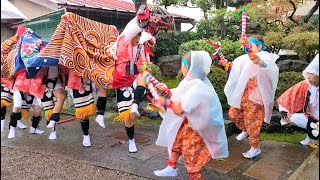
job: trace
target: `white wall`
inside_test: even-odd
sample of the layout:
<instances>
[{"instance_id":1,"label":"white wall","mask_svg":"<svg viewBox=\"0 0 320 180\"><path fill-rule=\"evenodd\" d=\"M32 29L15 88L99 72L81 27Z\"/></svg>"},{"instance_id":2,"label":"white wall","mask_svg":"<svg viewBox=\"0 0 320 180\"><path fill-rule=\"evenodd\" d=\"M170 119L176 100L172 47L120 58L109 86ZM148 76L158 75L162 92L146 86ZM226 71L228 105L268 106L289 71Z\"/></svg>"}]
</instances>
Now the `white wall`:
<instances>
[{"instance_id":1,"label":"white wall","mask_svg":"<svg viewBox=\"0 0 320 180\"><path fill-rule=\"evenodd\" d=\"M31 19L51 12L54 11L50 9L43 6L37 4L28 0L8 0L16 7L29 19Z\"/></svg>"}]
</instances>

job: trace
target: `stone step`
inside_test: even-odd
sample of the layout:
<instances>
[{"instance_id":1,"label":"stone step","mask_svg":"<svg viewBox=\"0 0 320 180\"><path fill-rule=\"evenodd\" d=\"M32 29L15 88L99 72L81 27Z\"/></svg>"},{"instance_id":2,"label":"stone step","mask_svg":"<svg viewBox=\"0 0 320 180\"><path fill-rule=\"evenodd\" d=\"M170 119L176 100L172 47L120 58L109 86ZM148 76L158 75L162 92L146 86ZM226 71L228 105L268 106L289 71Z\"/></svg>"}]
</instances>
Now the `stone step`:
<instances>
[{"instance_id":1,"label":"stone step","mask_svg":"<svg viewBox=\"0 0 320 180\"><path fill-rule=\"evenodd\" d=\"M292 175L289 179L290 180L310 179L319 179L319 148L318 148L314 150L309 156L301 165Z\"/></svg>"}]
</instances>

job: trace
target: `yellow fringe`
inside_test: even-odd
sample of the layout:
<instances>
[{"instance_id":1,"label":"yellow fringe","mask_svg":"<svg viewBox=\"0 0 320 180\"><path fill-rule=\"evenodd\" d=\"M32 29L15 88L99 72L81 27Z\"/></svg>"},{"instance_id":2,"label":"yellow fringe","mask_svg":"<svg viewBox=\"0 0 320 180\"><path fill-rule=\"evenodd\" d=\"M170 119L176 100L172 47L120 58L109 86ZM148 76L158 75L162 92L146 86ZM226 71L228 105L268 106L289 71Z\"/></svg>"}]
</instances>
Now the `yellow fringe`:
<instances>
[{"instance_id":1,"label":"yellow fringe","mask_svg":"<svg viewBox=\"0 0 320 180\"><path fill-rule=\"evenodd\" d=\"M309 142L308 145L312 148L316 149L316 148L319 146L311 142Z\"/></svg>"},{"instance_id":2,"label":"yellow fringe","mask_svg":"<svg viewBox=\"0 0 320 180\"><path fill-rule=\"evenodd\" d=\"M151 104L147 106L146 109L147 110L151 111L162 112L162 113L166 112L166 110L162 108L160 108L154 105Z\"/></svg>"},{"instance_id":3,"label":"yellow fringe","mask_svg":"<svg viewBox=\"0 0 320 180\"><path fill-rule=\"evenodd\" d=\"M229 66L228 62L225 66L225 71L228 72Z\"/></svg>"},{"instance_id":4,"label":"yellow fringe","mask_svg":"<svg viewBox=\"0 0 320 180\"><path fill-rule=\"evenodd\" d=\"M218 158L215 160L220 161L224 161L226 160L222 158Z\"/></svg>"},{"instance_id":5,"label":"yellow fringe","mask_svg":"<svg viewBox=\"0 0 320 180\"><path fill-rule=\"evenodd\" d=\"M48 109L50 110L46 110L45 113L45 118L48 122L50 120L51 116L53 113L53 109Z\"/></svg>"},{"instance_id":6,"label":"yellow fringe","mask_svg":"<svg viewBox=\"0 0 320 180\"><path fill-rule=\"evenodd\" d=\"M96 114L96 111L95 104L91 104L83 107L77 108L75 110L75 114L76 118L81 119L87 117L91 115Z\"/></svg>"},{"instance_id":7,"label":"yellow fringe","mask_svg":"<svg viewBox=\"0 0 320 180\"><path fill-rule=\"evenodd\" d=\"M12 105L14 103L10 102L7 101L3 99L1 101L1 109L3 107L7 107Z\"/></svg>"},{"instance_id":8,"label":"yellow fringe","mask_svg":"<svg viewBox=\"0 0 320 180\"><path fill-rule=\"evenodd\" d=\"M25 109L22 109L21 112L21 116L22 120L27 120L29 116L29 111Z\"/></svg>"},{"instance_id":9,"label":"yellow fringe","mask_svg":"<svg viewBox=\"0 0 320 180\"><path fill-rule=\"evenodd\" d=\"M121 121L126 122L130 120L131 118L131 108L125 111L123 111L116 117L115 117L114 121Z\"/></svg>"}]
</instances>

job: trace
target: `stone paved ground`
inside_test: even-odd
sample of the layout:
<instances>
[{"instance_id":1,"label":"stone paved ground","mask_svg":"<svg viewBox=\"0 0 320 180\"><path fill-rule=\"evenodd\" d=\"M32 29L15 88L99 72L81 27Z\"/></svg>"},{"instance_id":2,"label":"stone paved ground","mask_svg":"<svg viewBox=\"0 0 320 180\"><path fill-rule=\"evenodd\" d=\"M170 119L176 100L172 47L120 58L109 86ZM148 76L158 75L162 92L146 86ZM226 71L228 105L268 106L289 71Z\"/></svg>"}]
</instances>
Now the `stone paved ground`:
<instances>
[{"instance_id":1,"label":"stone paved ground","mask_svg":"<svg viewBox=\"0 0 320 180\"><path fill-rule=\"evenodd\" d=\"M148 180L149 178L140 177L138 176L120 171L109 169L103 167L92 165L88 163L82 162L75 160L70 160L54 156L43 154L35 153L30 151L22 150L19 148L13 148L2 146L1 149L1 180L8 180L17 179L22 180L29 179L38 179L75 180L95 179L96 180Z\"/></svg>"},{"instance_id":2,"label":"stone paved ground","mask_svg":"<svg viewBox=\"0 0 320 180\"><path fill-rule=\"evenodd\" d=\"M2 161L1 162L1 179L113 179L160 179L153 175L153 171L164 167L167 156L164 149L154 145L158 132L158 127L147 125L141 126L135 125L136 137L138 145L138 153L130 154L127 149L128 145L123 124L115 122L106 124L106 129L100 128L93 120L90 126L90 133L92 144L92 148L84 148L81 143L82 141L82 134L79 122L73 121L59 125L58 130L58 140L52 141L48 140L48 130L42 135L30 135L27 130L18 130L16 139L7 139L8 130L1 134L1 154ZM229 179L288 179L292 174L302 163L312 151L310 148L292 144L266 141L261 143L263 154L257 158L250 160L245 159L240 155L250 147L247 140L240 142L236 141L233 136L229 140L230 157L224 161L213 160L207 164L203 172L206 179L224 180ZM179 177L173 178L161 178L164 179L188 179L186 170L182 162L178 165L179 171ZM40 128L45 130L45 123L41 122Z\"/></svg>"}]
</instances>

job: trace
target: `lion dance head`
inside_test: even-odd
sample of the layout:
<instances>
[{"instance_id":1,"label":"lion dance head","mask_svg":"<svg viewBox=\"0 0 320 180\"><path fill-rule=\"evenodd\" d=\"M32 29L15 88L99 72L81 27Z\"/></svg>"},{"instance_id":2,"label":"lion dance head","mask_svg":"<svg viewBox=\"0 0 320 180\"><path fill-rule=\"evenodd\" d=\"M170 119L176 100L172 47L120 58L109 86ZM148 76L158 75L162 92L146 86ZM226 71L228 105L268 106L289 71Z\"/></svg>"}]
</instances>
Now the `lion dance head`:
<instances>
[{"instance_id":1,"label":"lion dance head","mask_svg":"<svg viewBox=\"0 0 320 180\"><path fill-rule=\"evenodd\" d=\"M159 31L162 30L166 31L172 29L174 29L174 19L172 15L164 9L157 5L152 4L148 4L148 5L141 5L137 13L138 25L146 31L150 33L151 35L156 36Z\"/></svg>"}]
</instances>

